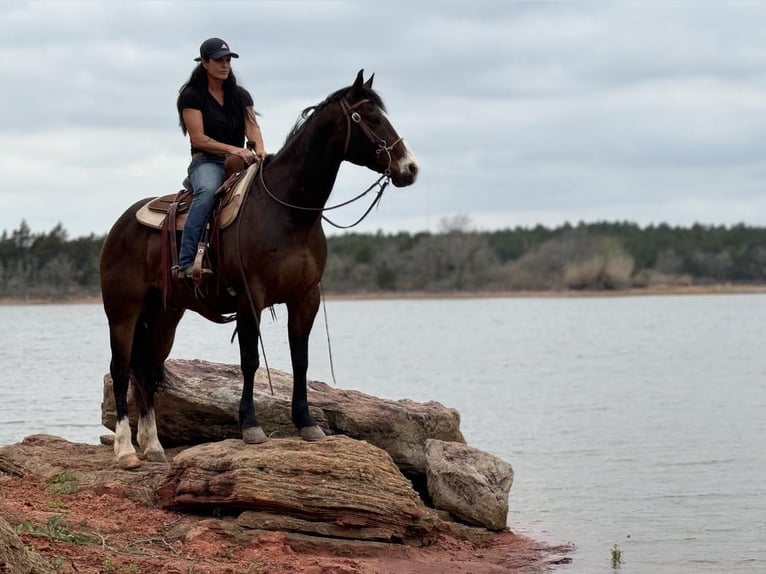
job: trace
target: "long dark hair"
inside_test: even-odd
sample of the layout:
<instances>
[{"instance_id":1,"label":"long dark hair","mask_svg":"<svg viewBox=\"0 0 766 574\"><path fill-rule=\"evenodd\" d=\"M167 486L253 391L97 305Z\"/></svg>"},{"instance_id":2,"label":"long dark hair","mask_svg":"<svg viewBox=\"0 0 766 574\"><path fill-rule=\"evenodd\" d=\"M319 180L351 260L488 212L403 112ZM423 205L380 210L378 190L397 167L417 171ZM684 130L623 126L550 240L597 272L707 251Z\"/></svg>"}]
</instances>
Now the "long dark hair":
<instances>
[{"instance_id":1,"label":"long dark hair","mask_svg":"<svg viewBox=\"0 0 766 574\"><path fill-rule=\"evenodd\" d=\"M242 93L238 86L236 78L232 70L223 82L224 96L224 107L229 118L234 124L244 123L245 104L243 100ZM177 100L177 109L179 117L179 125L184 135L188 133L183 119L180 98L180 94L188 87L194 88L202 95L206 94L208 87L207 71L200 62L194 69L186 83L183 84L179 90L179 96Z\"/></svg>"}]
</instances>

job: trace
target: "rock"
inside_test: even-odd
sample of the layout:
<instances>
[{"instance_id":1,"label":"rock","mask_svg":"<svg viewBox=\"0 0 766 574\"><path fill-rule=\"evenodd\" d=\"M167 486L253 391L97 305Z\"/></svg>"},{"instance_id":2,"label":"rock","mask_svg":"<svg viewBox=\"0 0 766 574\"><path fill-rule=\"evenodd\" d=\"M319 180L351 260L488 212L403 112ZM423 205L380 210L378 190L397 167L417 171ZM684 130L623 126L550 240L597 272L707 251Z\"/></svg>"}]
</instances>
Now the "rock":
<instances>
[{"instance_id":1,"label":"rock","mask_svg":"<svg viewBox=\"0 0 766 574\"><path fill-rule=\"evenodd\" d=\"M35 553L27 549L22 541L8 522L0 516L0 573L7 574L46 574L50 572L54 572L53 568L47 566L41 558Z\"/></svg>"},{"instance_id":2,"label":"rock","mask_svg":"<svg viewBox=\"0 0 766 574\"><path fill-rule=\"evenodd\" d=\"M435 508L445 510L469 524L481 526L494 530L501 530L506 527L508 510L508 497L513 479L513 470L509 464L494 456L464 444L434 440L426 440L427 473L427 486Z\"/></svg>"},{"instance_id":3,"label":"rock","mask_svg":"<svg viewBox=\"0 0 766 574\"><path fill-rule=\"evenodd\" d=\"M465 442L459 428L460 421L458 412L436 402L420 403L409 400L385 400L358 392L337 389L319 381L310 381L308 395L312 415L327 434L341 434L366 441L387 451L402 471L425 476L426 466L424 447L428 438L454 442ZM164 446L187 445L241 437L237 417L242 385L240 367L197 360L170 360L165 362L166 382L156 396L158 435ZM290 417L290 400L292 389L292 376L288 373L271 368L271 376L274 392L271 396L266 369L258 369L254 397L257 416L267 434L273 437L297 436ZM102 423L112 431L116 427L111 377L106 375L104 381L104 397L102 405ZM136 415L132 408L131 422L135 433Z\"/></svg>"},{"instance_id":4,"label":"rock","mask_svg":"<svg viewBox=\"0 0 766 574\"><path fill-rule=\"evenodd\" d=\"M51 435L40 434L26 437L21 443L0 447L0 472L12 475L23 476L36 476L45 479L49 479L67 470L76 470L84 473L109 471L113 466L110 449L101 446L72 443L62 438ZM78 458L72 460L74 453Z\"/></svg>"},{"instance_id":5,"label":"rock","mask_svg":"<svg viewBox=\"0 0 766 574\"><path fill-rule=\"evenodd\" d=\"M65 473L72 483L87 484L91 488L103 491L118 490L127 498L146 503L152 499L156 485L166 472L167 465L159 463L145 463L139 472L127 472L119 469L115 463L113 449L102 445L93 445L73 443L59 437L41 434L28 436L20 443L0 447L0 474L24 477L37 477L47 480L51 480ZM171 458L177 449L171 449L167 453Z\"/></svg>"},{"instance_id":6,"label":"rock","mask_svg":"<svg viewBox=\"0 0 766 574\"><path fill-rule=\"evenodd\" d=\"M386 453L373 445L342 436L333 436L323 441L310 443L297 438L276 439L254 447L246 447L238 440L233 439L191 447L176 455L166 477L157 488L156 501L161 507L191 511L207 511L233 509L242 512L237 522L250 528L279 530L339 538L381 541L405 541L418 546L429 542L438 519L423 503Z\"/></svg>"}]
</instances>

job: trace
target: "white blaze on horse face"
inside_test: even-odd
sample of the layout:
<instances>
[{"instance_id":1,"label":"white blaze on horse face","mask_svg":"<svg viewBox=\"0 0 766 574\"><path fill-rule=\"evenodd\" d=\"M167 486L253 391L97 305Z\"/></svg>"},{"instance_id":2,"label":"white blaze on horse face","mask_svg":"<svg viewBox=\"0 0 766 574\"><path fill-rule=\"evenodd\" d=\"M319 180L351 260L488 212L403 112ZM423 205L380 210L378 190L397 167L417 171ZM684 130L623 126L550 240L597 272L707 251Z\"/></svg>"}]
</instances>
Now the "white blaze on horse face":
<instances>
[{"instance_id":1,"label":"white blaze on horse face","mask_svg":"<svg viewBox=\"0 0 766 574\"><path fill-rule=\"evenodd\" d=\"M152 407L146 414L140 416L138 425L137 434L138 444L144 453L151 452L164 452L157 435L155 411Z\"/></svg>"},{"instance_id":2,"label":"white blaze on horse face","mask_svg":"<svg viewBox=\"0 0 766 574\"><path fill-rule=\"evenodd\" d=\"M418 167L416 159L407 146L404 138L400 138L398 143L391 147L396 149L397 145L401 145L404 150L404 154L400 158L393 167L398 174L402 175L408 184L414 183L417 177ZM387 113L383 110L379 108L380 114L385 118L389 125L391 125L391 123ZM391 146L391 141L386 143Z\"/></svg>"},{"instance_id":3,"label":"white blaze on horse face","mask_svg":"<svg viewBox=\"0 0 766 574\"><path fill-rule=\"evenodd\" d=\"M400 143L404 147L405 153L397 163L397 167L400 173L411 173L413 182L417 177L417 171L418 171L416 159L407 146L403 138Z\"/></svg>"},{"instance_id":4,"label":"white blaze on horse face","mask_svg":"<svg viewBox=\"0 0 766 574\"><path fill-rule=\"evenodd\" d=\"M115 436L114 449L115 455L118 460L125 455L135 454L136 452L131 440L131 430L128 417L126 417L119 421L118 419L115 430Z\"/></svg>"}]
</instances>

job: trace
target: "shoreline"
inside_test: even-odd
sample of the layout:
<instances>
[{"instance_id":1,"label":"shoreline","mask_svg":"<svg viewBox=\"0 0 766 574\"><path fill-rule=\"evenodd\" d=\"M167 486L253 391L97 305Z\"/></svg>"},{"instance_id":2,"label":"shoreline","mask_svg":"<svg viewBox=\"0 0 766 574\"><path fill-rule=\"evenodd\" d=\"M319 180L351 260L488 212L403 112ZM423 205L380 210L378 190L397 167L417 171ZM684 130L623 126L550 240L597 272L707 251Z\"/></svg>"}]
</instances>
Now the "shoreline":
<instances>
[{"instance_id":1,"label":"shoreline","mask_svg":"<svg viewBox=\"0 0 766 574\"><path fill-rule=\"evenodd\" d=\"M743 285L719 284L702 286L662 286L616 290L583 291L571 290L513 290L491 291L448 291L442 292L408 291L366 292L352 293L325 293L324 298L331 301L386 300L405 300L472 299L525 298L586 298L684 295L739 294L766 294L766 285ZM101 296L93 297L76 297L60 299L44 298L0 298L0 306L101 304Z\"/></svg>"}]
</instances>

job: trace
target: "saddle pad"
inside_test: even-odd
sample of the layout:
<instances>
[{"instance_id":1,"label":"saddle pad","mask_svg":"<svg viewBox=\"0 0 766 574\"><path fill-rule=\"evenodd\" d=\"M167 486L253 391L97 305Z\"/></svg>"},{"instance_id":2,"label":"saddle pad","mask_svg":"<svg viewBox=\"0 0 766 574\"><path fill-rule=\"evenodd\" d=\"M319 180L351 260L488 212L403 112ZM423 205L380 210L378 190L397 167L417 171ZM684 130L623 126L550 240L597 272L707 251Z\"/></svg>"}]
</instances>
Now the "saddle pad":
<instances>
[{"instance_id":1,"label":"saddle pad","mask_svg":"<svg viewBox=\"0 0 766 574\"><path fill-rule=\"evenodd\" d=\"M245 195L258 169L258 165L254 164L249 167L233 188L228 191L221 201L221 206L219 210L219 228L225 228L235 220L243 201ZM140 207L136 214L137 220L144 225L157 229L161 229L165 220L167 208L175 199L176 194L171 194L158 199L153 198ZM188 209L182 213L178 213L176 220L176 230L182 231L186 219Z\"/></svg>"}]
</instances>

